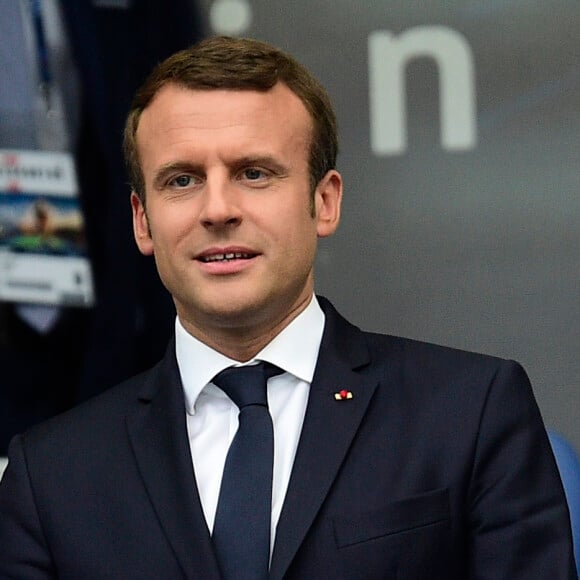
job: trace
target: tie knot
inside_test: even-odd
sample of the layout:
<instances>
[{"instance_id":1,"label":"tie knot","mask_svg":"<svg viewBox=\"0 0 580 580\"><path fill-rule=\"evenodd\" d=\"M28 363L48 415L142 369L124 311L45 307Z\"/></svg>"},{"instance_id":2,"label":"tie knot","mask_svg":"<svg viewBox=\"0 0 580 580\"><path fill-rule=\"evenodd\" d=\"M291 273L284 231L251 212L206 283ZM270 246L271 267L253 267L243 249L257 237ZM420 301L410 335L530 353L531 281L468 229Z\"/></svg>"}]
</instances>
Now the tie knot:
<instances>
[{"instance_id":1,"label":"tie knot","mask_svg":"<svg viewBox=\"0 0 580 580\"><path fill-rule=\"evenodd\" d=\"M241 409L246 406L251 405L262 405L267 407L267 393L266 388L267 380L272 377L282 373L281 369L270 363L261 361L258 364L239 367L229 367L216 375L211 381L225 392L232 401Z\"/></svg>"}]
</instances>

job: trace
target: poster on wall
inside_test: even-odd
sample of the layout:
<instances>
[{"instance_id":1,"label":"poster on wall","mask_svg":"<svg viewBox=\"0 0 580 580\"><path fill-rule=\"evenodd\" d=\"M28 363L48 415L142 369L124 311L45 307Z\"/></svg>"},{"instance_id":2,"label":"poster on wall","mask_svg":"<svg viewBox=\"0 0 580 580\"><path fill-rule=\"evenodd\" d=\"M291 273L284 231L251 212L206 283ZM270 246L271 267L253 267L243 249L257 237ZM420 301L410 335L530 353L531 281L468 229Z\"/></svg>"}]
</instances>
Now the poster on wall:
<instances>
[{"instance_id":1,"label":"poster on wall","mask_svg":"<svg viewBox=\"0 0 580 580\"><path fill-rule=\"evenodd\" d=\"M88 258L83 217L79 201L76 174L71 156L65 153L17 150L0 150L0 300L19 302L88 307L94 303L93 282Z\"/></svg>"}]
</instances>

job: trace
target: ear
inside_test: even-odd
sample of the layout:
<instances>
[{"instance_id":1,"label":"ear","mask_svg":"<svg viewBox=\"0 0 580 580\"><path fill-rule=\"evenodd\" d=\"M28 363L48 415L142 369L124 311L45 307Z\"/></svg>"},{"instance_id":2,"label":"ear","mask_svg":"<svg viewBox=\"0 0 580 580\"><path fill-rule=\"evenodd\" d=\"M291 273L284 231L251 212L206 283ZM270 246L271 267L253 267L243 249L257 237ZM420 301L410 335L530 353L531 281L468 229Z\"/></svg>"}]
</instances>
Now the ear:
<instances>
[{"instance_id":1,"label":"ear","mask_svg":"<svg viewBox=\"0 0 580 580\"><path fill-rule=\"evenodd\" d=\"M130 200L132 209L134 237L139 250L144 255L152 255L154 252L154 245L150 234L150 230L145 208L142 202L136 193L132 191Z\"/></svg>"},{"instance_id":2,"label":"ear","mask_svg":"<svg viewBox=\"0 0 580 580\"><path fill-rule=\"evenodd\" d=\"M333 234L339 225L343 186L342 182L342 178L339 172L335 170L329 170L316 187L314 198L317 226L317 233L318 237L327 237Z\"/></svg>"}]
</instances>

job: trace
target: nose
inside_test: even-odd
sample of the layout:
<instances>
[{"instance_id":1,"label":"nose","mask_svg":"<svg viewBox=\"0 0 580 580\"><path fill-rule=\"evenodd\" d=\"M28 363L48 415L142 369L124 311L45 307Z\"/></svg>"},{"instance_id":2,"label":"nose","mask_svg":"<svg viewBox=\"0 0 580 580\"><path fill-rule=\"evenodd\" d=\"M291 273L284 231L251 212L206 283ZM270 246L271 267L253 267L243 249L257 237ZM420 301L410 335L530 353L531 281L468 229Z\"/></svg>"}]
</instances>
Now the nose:
<instances>
[{"instance_id":1,"label":"nose","mask_svg":"<svg viewBox=\"0 0 580 580\"><path fill-rule=\"evenodd\" d=\"M242 216L239 204L235 189L226 179L217 178L212 180L208 179L202 195L202 205L200 213L200 220L206 228L219 228L235 226L240 224L242 220Z\"/></svg>"}]
</instances>

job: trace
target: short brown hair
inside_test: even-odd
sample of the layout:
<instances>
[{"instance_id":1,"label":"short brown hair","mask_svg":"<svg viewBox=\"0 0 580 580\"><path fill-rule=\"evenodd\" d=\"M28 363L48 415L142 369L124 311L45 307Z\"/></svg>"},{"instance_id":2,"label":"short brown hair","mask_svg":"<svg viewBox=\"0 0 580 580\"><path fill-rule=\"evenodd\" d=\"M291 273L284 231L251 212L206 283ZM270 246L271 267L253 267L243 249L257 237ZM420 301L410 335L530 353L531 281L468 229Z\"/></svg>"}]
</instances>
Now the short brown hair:
<instances>
[{"instance_id":1,"label":"short brown hair","mask_svg":"<svg viewBox=\"0 0 580 580\"><path fill-rule=\"evenodd\" d=\"M124 153L131 186L145 204L145 186L136 141L136 135L142 111L149 105L161 88L168 84L174 84L183 88L195 90L230 89L267 91L279 82L283 83L300 98L312 118L313 132L309 155L309 167L312 190L328 171L335 168L338 146L336 117L328 95L322 86L307 69L286 53L266 43L257 40L225 37L214 37L202 41L189 48L176 53L158 65L135 94L126 122L124 136Z\"/></svg>"}]
</instances>

